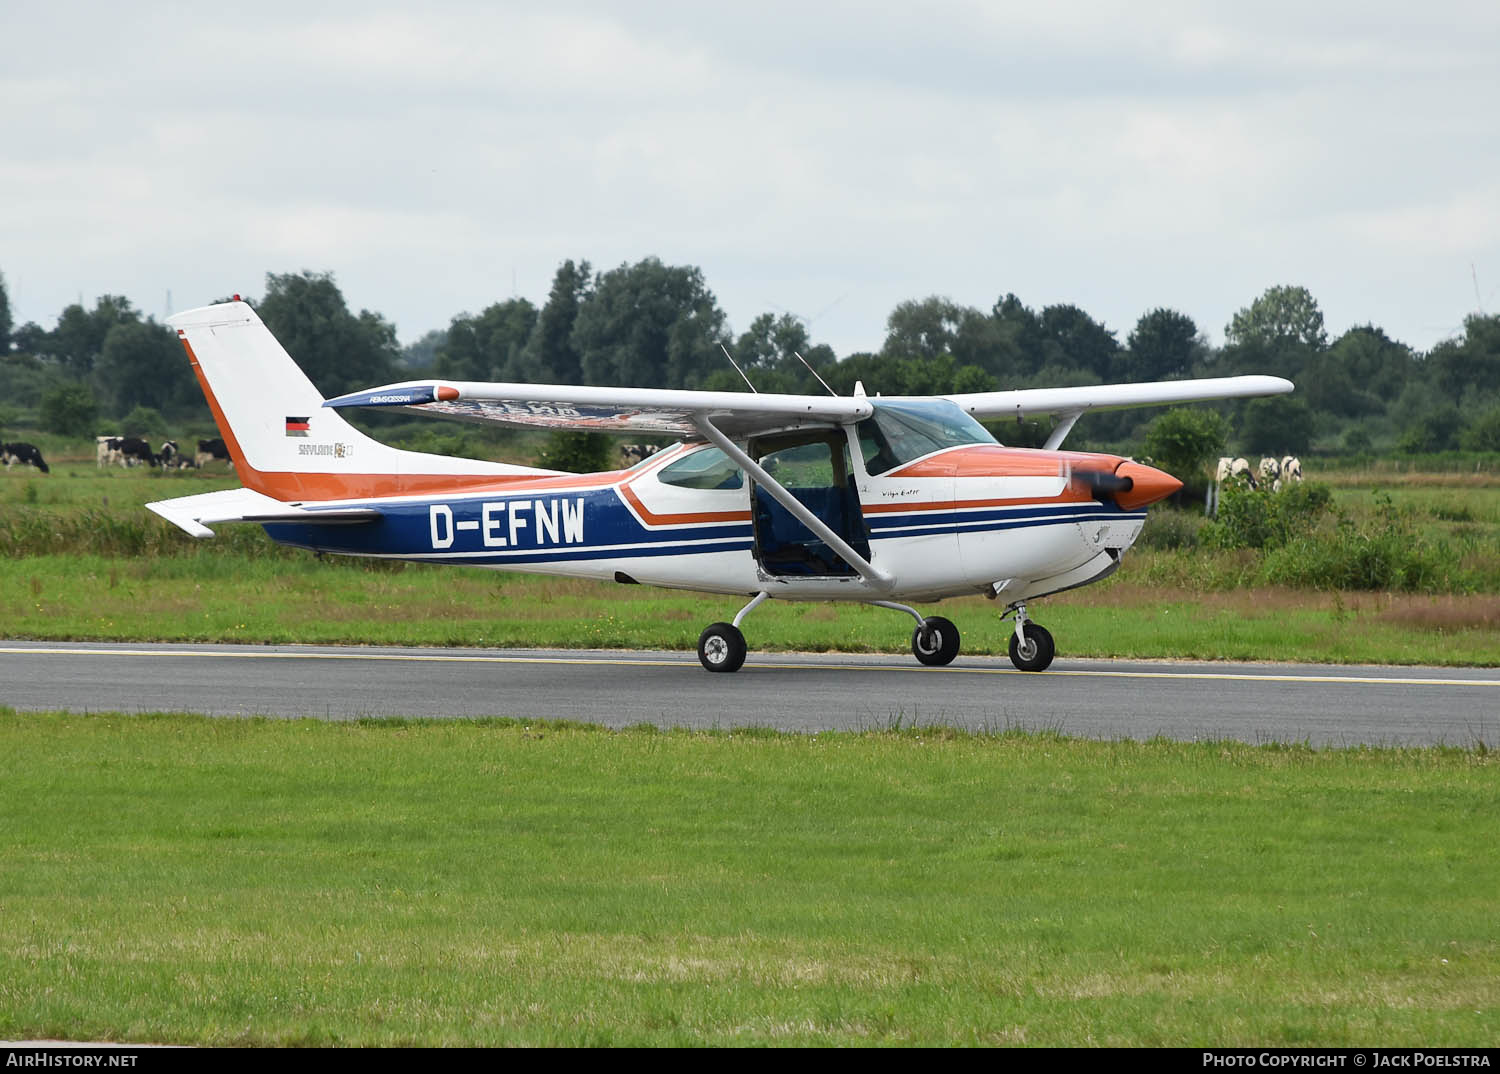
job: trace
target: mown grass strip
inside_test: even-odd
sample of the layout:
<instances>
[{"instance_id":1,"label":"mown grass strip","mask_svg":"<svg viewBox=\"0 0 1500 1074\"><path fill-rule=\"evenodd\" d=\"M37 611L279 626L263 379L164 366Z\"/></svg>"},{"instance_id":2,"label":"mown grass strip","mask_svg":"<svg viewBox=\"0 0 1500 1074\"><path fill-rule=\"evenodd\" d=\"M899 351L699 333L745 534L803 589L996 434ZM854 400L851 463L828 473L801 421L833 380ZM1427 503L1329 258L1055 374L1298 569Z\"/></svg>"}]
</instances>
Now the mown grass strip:
<instances>
[{"instance_id":1,"label":"mown grass strip","mask_svg":"<svg viewBox=\"0 0 1500 1074\"><path fill-rule=\"evenodd\" d=\"M651 648L693 650L705 625L732 617L741 601L643 587L418 565L371 570L310 556L277 561L222 555L191 558L40 557L0 561L0 637L50 640L173 641L574 648ZM1500 597L1346 595L1267 589L1215 594L1114 581L1033 604L1032 614L1056 636L1060 656L1492 666L1500 663ZM745 621L746 636L754 650L910 653L910 619L865 605L769 602ZM963 653L1004 655L1013 629L996 603L967 597L924 608L954 620L963 638Z\"/></svg>"},{"instance_id":2,"label":"mown grass strip","mask_svg":"<svg viewBox=\"0 0 1500 1074\"><path fill-rule=\"evenodd\" d=\"M392 1044L1351 1044L1466 1045L1489 1043L1500 1008L1500 862L1487 845L1500 805L1493 754L1452 749L1331 751L1218 743L1092 743L1045 735L922 732L819 735L628 732L513 721L322 723L0 713L0 1034L198 1042Z\"/></svg>"}]
</instances>

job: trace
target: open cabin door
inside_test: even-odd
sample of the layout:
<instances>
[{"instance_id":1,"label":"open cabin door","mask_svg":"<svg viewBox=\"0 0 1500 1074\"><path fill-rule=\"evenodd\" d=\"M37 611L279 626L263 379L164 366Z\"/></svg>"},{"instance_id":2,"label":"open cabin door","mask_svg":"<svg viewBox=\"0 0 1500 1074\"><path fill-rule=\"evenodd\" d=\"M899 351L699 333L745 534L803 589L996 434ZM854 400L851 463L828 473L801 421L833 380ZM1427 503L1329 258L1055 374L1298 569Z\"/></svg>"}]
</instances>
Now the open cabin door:
<instances>
[{"instance_id":1,"label":"open cabin door","mask_svg":"<svg viewBox=\"0 0 1500 1074\"><path fill-rule=\"evenodd\" d=\"M866 560L870 557L869 539L852 470L847 433L842 428L798 431L753 439L748 452L790 494ZM817 577L857 575L855 570L757 483L752 482L752 508L754 523L754 553L763 570L772 575Z\"/></svg>"}]
</instances>

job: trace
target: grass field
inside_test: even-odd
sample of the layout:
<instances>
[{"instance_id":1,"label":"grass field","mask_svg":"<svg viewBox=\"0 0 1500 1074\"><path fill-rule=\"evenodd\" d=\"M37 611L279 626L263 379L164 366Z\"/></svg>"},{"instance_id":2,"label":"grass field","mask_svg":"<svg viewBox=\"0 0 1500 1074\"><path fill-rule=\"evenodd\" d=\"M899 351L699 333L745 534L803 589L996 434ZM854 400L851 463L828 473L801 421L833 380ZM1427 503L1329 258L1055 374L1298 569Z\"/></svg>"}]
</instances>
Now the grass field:
<instances>
[{"instance_id":1,"label":"grass field","mask_svg":"<svg viewBox=\"0 0 1500 1074\"><path fill-rule=\"evenodd\" d=\"M553 1044L1490 1045L1500 1022L1500 864L1490 837L1500 812L1494 755L1449 749L1329 751L1219 743L1091 743L1043 735L675 733L475 722L336 724L157 717L22 715L0 713L0 1038L60 1036L194 1043L309 1044Z\"/></svg>"}]
</instances>

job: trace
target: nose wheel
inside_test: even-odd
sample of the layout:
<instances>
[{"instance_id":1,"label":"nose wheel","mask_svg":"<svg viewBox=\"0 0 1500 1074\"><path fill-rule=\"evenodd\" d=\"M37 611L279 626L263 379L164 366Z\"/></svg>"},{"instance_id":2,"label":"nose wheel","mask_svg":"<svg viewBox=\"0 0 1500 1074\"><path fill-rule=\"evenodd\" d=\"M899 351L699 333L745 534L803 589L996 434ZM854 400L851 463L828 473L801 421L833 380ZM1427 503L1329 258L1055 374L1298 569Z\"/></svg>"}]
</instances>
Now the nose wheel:
<instances>
[{"instance_id":1,"label":"nose wheel","mask_svg":"<svg viewBox=\"0 0 1500 1074\"><path fill-rule=\"evenodd\" d=\"M1050 632L1029 620L1024 602L1018 602L1009 609L1015 613L1015 630L1009 641L1009 657L1018 670L1029 672L1040 672L1046 670L1053 661L1055 654L1055 644Z\"/></svg>"}]
</instances>

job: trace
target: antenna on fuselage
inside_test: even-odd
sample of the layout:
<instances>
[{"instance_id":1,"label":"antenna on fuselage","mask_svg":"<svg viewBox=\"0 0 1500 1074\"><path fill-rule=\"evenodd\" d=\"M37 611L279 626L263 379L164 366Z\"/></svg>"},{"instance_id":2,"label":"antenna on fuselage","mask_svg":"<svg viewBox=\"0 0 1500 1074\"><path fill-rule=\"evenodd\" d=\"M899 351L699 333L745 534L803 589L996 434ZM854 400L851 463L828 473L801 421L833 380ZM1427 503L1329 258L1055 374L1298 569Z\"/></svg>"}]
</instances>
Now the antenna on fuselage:
<instances>
[{"instance_id":1,"label":"antenna on fuselage","mask_svg":"<svg viewBox=\"0 0 1500 1074\"><path fill-rule=\"evenodd\" d=\"M725 345L721 342L720 347L726 357L742 378L754 393L758 394L758 391L743 370L733 358Z\"/></svg>"},{"instance_id":2,"label":"antenna on fuselage","mask_svg":"<svg viewBox=\"0 0 1500 1074\"><path fill-rule=\"evenodd\" d=\"M807 361L799 352L793 351L794 355L814 376L831 395L837 398L837 394Z\"/></svg>"}]
</instances>

